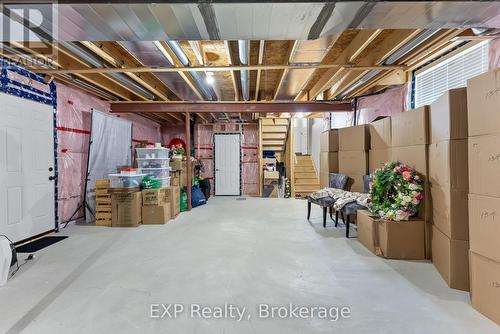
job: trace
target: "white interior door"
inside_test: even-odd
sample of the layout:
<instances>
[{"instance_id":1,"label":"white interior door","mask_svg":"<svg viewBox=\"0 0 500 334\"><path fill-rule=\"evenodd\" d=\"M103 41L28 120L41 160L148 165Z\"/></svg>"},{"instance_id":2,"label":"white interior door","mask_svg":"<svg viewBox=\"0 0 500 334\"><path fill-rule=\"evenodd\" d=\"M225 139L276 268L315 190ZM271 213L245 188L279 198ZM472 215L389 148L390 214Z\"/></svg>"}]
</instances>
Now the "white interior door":
<instances>
[{"instance_id":1,"label":"white interior door","mask_svg":"<svg viewBox=\"0 0 500 334\"><path fill-rule=\"evenodd\" d=\"M240 134L214 134L215 158L215 195L240 195Z\"/></svg>"},{"instance_id":2,"label":"white interior door","mask_svg":"<svg viewBox=\"0 0 500 334\"><path fill-rule=\"evenodd\" d=\"M22 240L55 229L54 180L48 179L54 176L53 129L53 108L48 105L6 94L0 92L0 234L5 234L14 242Z\"/></svg>"}]
</instances>

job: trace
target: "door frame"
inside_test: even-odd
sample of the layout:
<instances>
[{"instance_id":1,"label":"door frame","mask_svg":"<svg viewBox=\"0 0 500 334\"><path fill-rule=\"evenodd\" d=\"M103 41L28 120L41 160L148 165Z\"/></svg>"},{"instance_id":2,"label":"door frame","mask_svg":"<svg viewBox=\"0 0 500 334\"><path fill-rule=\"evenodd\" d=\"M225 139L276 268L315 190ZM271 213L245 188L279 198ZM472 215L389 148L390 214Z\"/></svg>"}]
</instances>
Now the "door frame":
<instances>
[{"instance_id":1,"label":"door frame","mask_svg":"<svg viewBox=\"0 0 500 334\"><path fill-rule=\"evenodd\" d=\"M213 164L214 186L214 196L241 196L242 194L242 148L241 150L242 143L241 139L242 135L241 132L214 132L213 137ZM219 136L220 135L238 135L239 139L239 194L237 195L217 195L216 192L216 157L216 147L215 136Z\"/></svg>"},{"instance_id":2,"label":"door frame","mask_svg":"<svg viewBox=\"0 0 500 334\"><path fill-rule=\"evenodd\" d=\"M1 66L0 77L0 92L36 102L52 106L52 114L53 122L52 122L54 165L53 167L54 175L54 228L45 232L38 234L16 242L15 245L23 243L37 238L48 233L55 232L59 232L58 199L58 179L59 175L58 166L58 146L57 123L57 94L55 82L46 83L43 77L14 64L3 61ZM34 81L47 86L48 92L9 78L8 71L14 72L21 76L28 78L30 81Z\"/></svg>"}]
</instances>

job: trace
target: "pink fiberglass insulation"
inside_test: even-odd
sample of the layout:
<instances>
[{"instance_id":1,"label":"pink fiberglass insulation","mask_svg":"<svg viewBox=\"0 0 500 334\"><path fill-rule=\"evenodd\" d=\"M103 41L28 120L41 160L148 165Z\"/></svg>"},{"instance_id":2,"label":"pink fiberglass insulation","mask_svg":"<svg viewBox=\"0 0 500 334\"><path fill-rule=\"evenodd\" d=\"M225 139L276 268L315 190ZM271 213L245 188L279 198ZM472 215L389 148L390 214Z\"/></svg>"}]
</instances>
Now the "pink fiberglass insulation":
<instances>
[{"instance_id":1,"label":"pink fiberglass insulation","mask_svg":"<svg viewBox=\"0 0 500 334\"><path fill-rule=\"evenodd\" d=\"M163 125L161 128L161 141L164 145L168 145L170 141L174 138L180 138L185 142L186 137L185 132L185 125L183 124L179 124L177 125L174 124L170 125Z\"/></svg>"},{"instance_id":2,"label":"pink fiberglass insulation","mask_svg":"<svg viewBox=\"0 0 500 334\"><path fill-rule=\"evenodd\" d=\"M392 116L404 111L406 91L406 85L402 85L387 90L383 93L365 97L359 98L358 103L359 117L358 124L366 124L371 122L376 118L380 116Z\"/></svg>"},{"instance_id":3,"label":"pink fiberglass insulation","mask_svg":"<svg viewBox=\"0 0 500 334\"><path fill-rule=\"evenodd\" d=\"M86 174L89 136L90 136L91 108L108 113L110 104L81 90L57 82L57 115L58 149L58 169L59 173L58 186L58 193L59 215L60 221L66 221L71 215L81 202L84 190L84 175ZM159 125L134 114L118 115L133 122L133 141L140 141L159 142L161 138ZM75 217L81 217L81 213Z\"/></svg>"},{"instance_id":4,"label":"pink fiberglass insulation","mask_svg":"<svg viewBox=\"0 0 500 334\"><path fill-rule=\"evenodd\" d=\"M242 191L244 195L258 195L258 128L257 124L243 125L242 146Z\"/></svg>"}]
</instances>

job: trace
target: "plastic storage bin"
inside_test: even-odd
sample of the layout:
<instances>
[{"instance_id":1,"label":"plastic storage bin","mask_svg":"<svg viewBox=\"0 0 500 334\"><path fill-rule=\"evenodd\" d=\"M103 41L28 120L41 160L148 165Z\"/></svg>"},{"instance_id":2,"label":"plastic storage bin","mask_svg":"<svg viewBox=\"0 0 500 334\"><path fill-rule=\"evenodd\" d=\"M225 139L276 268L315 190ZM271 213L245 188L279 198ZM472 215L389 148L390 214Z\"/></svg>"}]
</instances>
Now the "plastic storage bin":
<instances>
[{"instance_id":1,"label":"plastic storage bin","mask_svg":"<svg viewBox=\"0 0 500 334\"><path fill-rule=\"evenodd\" d=\"M138 168L168 168L169 166L169 162L170 162L168 158L137 158L137 162Z\"/></svg>"},{"instance_id":2,"label":"plastic storage bin","mask_svg":"<svg viewBox=\"0 0 500 334\"><path fill-rule=\"evenodd\" d=\"M158 180L161 182L161 186L164 187L168 187L172 184L170 182L171 178L169 177L161 179Z\"/></svg>"},{"instance_id":3,"label":"plastic storage bin","mask_svg":"<svg viewBox=\"0 0 500 334\"><path fill-rule=\"evenodd\" d=\"M137 156L138 159L157 159L162 158L160 159L165 159L169 158L169 149L167 148L136 148Z\"/></svg>"},{"instance_id":4,"label":"plastic storage bin","mask_svg":"<svg viewBox=\"0 0 500 334\"><path fill-rule=\"evenodd\" d=\"M170 172L171 168L169 167L167 168L143 168L141 169L141 173L151 176L157 179L162 179L170 177Z\"/></svg>"},{"instance_id":5,"label":"plastic storage bin","mask_svg":"<svg viewBox=\"0 0 500 334\"><path fill-rule=\"evenodd\" d=\"M145 174L136 174L132 175L120 174L109 174L108 176L110 180L110 184L111 188L129 188L140 187L142 182L143 177L147 175Z\"/></svg>"}]
</instances>

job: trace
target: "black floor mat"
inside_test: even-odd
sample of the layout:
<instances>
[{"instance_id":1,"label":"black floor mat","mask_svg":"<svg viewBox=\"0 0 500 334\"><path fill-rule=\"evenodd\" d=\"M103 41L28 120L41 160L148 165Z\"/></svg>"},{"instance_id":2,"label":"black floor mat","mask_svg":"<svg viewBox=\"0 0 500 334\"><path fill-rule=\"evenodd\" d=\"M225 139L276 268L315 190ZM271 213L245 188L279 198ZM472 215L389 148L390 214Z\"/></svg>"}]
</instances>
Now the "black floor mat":
<instances>
[{"instance_id":1,"label":"black floor mat","mask_svg":"<svg viewBox=\"0 0 500 334\"><path fill-rule=\"evenodd\" d=\"M33 241L23 245L16 248L17 253L31 253L36 252L42 249L67 238L67 236L48 236Z\"/></svg>"}]
</instances>

